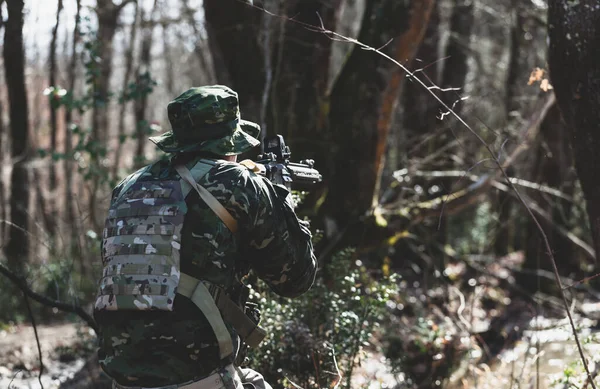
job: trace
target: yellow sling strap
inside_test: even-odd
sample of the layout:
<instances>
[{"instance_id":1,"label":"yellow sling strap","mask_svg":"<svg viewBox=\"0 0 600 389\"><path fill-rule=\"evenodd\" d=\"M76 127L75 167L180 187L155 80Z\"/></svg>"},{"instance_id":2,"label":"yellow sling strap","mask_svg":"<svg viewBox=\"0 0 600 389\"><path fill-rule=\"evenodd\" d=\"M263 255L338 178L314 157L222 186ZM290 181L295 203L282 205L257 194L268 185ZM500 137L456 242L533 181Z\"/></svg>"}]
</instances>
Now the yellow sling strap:
<instances>
[{"instance_id":1,"label":"yellow sling strap","mask_svg":"<svg viewBox=\"0 0 600 389\"><path fill-rule=\"evenodd\" d=\"M209 322L218 340L222 359L228 356L233 352L231 338L223 319L230 323L242 339L251 347L256 347L266 337L266 332L246 316L245 312L223 292L221 288L215 288L215 296L211 294L202 281L181 272L177 293L189 298L203 313ZM185 166L179 165L174 168L181 177L196 190L200 197L223 222L233 234L237 231L237 222L220 202L207 190L196 182L191 173Z\"/></svg>"},{"instance_id":2,"label":"yellow sling strap","mask_svg":"<svg viewBox=\"0 0 600 389\"><path fill-rule=\"evenodd\" d=\"M190 171L183 165L175 166L176 170L183 180L184 180L196 190L200 197L223 222L232 233L237 233L237 222L226 209L210 192L195 181Z\"/></svg>"}]
</instances>

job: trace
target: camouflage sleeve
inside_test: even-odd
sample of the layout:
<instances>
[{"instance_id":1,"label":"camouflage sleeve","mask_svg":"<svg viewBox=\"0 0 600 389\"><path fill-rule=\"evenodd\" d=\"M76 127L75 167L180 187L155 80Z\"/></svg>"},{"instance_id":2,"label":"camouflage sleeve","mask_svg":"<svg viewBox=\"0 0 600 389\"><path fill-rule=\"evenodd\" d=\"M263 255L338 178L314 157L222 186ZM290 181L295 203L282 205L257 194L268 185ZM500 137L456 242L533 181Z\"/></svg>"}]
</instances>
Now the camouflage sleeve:
<instances>
[{"instance_id":1,"label":"camouflage sleeve","mask_svg":"<svg viewBox=\"0 0 600 389\"><path fill-rule=\"evenodd\" d=\"M307 291L313 284L316 272L316 259L314 255L308 223L298 219L293 209L291 195L284 187L273 184L263 177L248 172L242 176L240 188L249 203L247 218L240 223L240 230L242 238L242 249L251 266L260 278L268 284L274 292L285 297L296 297Z\"/></svg>"}]
</instances>

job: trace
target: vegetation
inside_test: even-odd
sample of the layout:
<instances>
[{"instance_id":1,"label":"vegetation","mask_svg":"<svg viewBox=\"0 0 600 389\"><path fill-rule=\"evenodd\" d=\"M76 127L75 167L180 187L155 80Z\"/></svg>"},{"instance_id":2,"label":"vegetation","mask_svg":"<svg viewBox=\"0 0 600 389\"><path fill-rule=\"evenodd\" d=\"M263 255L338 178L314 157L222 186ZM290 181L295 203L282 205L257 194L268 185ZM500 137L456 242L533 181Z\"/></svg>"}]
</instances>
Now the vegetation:
<instances>
[{"instance_id":1,"label":"vegetation","mask_svg":"<svg viewBox=\"0 0 600 389\"><path fill-rule=\"evenodd\" d=\"M533 342L529 332L542 317L574 316L568 345L580 344L581 357L565 363L547 384L581 388L595 385L594 334L579 336L596 311L585 308L598 302L597 254L600 250L599 115L600 0L442 0L404 1L382 0L255 0L253 6L239 0L148 0L44 1L0 0L0 38L4 42L0 70L0 278L0 328L6 330L35 319L38 326L74 321L93 328L90 312L99 268L99 243L110 191L123 176L147 162L164 156L147 144L147 136L169 128L165 103L192 85L224 83L240 93L242 116L261 124L263 135L282 134L293 152L292 159L313 158L325 181L309 193L299 193L298 213L311 220L320 270L314 289L293 301L274 296L258 279L254 284L252 299L259 305L269 336L261 349L250 350L246 363L262 372L274 386L312 388L358 387L376 380L366 370L374 361L387 368L396 386L413 388L450 387L475 379L521 338ZM93 336L81 344L58 346L51 358L65 361L93 355ZM508 377L508 388L533 364L528 359L520 372L496 370ZM100 377L92 357L85 370ZM536 361L544 360L537 343Z\"/></svg>"}]
</instances>

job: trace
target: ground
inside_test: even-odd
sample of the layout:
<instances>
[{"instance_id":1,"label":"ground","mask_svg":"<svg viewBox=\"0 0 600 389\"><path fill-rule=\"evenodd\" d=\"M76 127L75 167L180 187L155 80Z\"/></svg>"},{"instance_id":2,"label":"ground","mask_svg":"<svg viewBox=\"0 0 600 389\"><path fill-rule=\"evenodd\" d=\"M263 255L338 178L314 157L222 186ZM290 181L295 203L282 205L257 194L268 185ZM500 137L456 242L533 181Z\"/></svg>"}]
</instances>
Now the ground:
<instances>
[{"instance_id":1,"label":"ground","mask_svg":"<svg viewBox=\"0 0 600 389\"><path fill-rule=\"evenodd\" d=\"M566 318L551 319L539 317L528 323L522 339L500 353L497 359L488 363L479 363L476 355L467 360L443 386L447 389L471 388L486 389L504 389L534 387L541 389L577 387L582 388L586 386L581 362ZM100 372L95 362L93 332L81 324L64 323L38 326L44 366L42 381L45 389L81 389L90 387L105 388L109 381ZM18 389L39 388L39 358L33 329L30 325L8 326L0 332L0 388ZM366 353L366 357L355 370L353 377L353 388L404 388L402 373L394 375L382 355L373 351ZM598 374L600 364L594 363L594 357L600 355L599 330L594 320L576 317L579 333L593 375ZM539 387L535 382L539 376ZM600 307L597 303L594 310Z\"/></svg>"}]
</instances>

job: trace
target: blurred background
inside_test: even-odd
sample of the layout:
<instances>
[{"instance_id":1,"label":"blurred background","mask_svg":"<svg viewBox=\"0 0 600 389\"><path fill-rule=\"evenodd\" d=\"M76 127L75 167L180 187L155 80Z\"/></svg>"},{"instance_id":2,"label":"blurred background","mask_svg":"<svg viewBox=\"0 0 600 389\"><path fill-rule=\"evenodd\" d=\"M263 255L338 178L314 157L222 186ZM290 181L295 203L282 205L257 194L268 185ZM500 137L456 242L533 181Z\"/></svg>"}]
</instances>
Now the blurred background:
<instances>
[{"instance_id":1,"label":"blurred background","mask_svg":"<svg viewBox=\"0 0 600 389\"><path fill-rule=\"evenodd\" d=\"M123 177L163 155L147 138L171 129L166 116L166 104L191 86L226 84L239 93L242 118L260 123L263 137L282 134L294 160L312 158L325 180L299 196L298 214L311 221L320 271L314 290L296 300L279 299L257 280L253 299L262 305L264 326L271 332L265 347L250 353L249 362L278 387L417 388L556 386L583 385L585 380L541 230L545 232L591 363L597 356L594 330L598 297L594 281L576 282L598 273L584 196L577 174L567 126L561 118L548 73L547 2L542 0L255 0L253 6L239 0L31 0L0 0L0 39L4 41L0 81L0 239L3 274L0 291L0 384L12 387L102 387L108 383L94 362L95 331L77 314L50 302L38 304L23 296L22 288L89 313L100 269L99 244L111 190ZM31 318L39 330L44 373L39 380L40 364ZM537 226L510 186L515 186L541 225ZM356 46L354 38L372 49Z\"/></svg>"}]
</instances>

